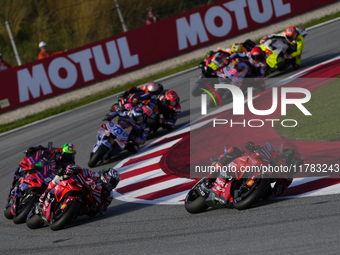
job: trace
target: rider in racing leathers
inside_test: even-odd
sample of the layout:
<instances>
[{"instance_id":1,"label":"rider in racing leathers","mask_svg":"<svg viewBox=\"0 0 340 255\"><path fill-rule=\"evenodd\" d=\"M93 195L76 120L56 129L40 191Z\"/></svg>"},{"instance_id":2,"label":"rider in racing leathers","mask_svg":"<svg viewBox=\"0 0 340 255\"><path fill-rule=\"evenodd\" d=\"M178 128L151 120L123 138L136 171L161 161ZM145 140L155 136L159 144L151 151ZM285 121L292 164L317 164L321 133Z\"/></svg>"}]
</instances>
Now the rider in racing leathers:
<instances>
[{"instance_id":1,"label":"rider in racing leathers","mask_svg":"<svg viewBox=\"0 0 340 255\"><path fill-rule=\"evenodd\" d=\"M61 168L66 168L67 165L75 163L76 150L73 144L69 143L65 143L62 148L46 148L40 145L38 146L28 148L26 152L26 157L29 157L33 155L38 158L38 157L44 159L44 161L48 162L50 166L54 166L48 168L50 174L53 174ZM29 160L23 159L19 164L19 166L14 174L13 181L12 186L22 177L27 173L36 172L37 167L33 165Z\"/></svg>"},{"instance_id":2,"label":"rider in racing leathers","mask_svg":"<svg viewBox=\"0 0 340 255\"><path fill-rule=\"evenodd\" d=\"M166 90L159 96L160 106L160 111L163 115L164 118L160 118L159 121L160 127L161 127L168 130L169 131L173 131L174 129L175 124L181 112L181 107L179 103L180 100L176 92L172 90ZM153 130L154 133L158 130Z\"/></svg>"},{"instance_id":3,"label":"rider in racing leathers","mask_svg":"<svg viewBox=\"0 0 340 255\"><path fill-rule=\"evenodd\" d=\"M299 27L290 26L285 30L287 31L277 34L273 34L265 37L261 39L260 43L262 44L269 39L278 39L287 42L289 47L286 53L288 54L288 59L290 59L290 63L294 68L295 69L299 69L301 63L301 59L302 53L304 46L304 38L302 34L303 29L302 31Z\"/></svg>"},{"instance_id":4,"label":"rider in racing leathers","mask_svg":"<svg viewBox=\"0 0 340 255\"><path fill-rule=\"evenodd\" d=\"M95 181L96 185L100 187L101 191L101 198L102 200L100 208L90 208L90 212L89 216L93 216L98 212L104 214L106 211L113 198L112 190L117 186L120 180L120 175L115 169L109 168L104 169L97 172L91 171L85 168L82 168L74 164L70 164L64 169L59 170L57 174L54 178L49 184L45 192L40 196L38 208L41 210L47 194L47 201L54 197L54 189L61 181L69 178L74 175L81 175L84 177L91 177Z\"/></svg>"},{"instance_id":5,"label":"rider in racing leathers","mask_svg":"<svg viewBox=\"0 0 340 255\"><path fill-rule=\"evenodd\" d=\"M163 85L159 83L152 81L153 82L149 82L148 84L141 87L140 88L136 87L131 87L126 91L124 92L123 97L123 98L127 98L130 94L138 92L143 92L150 95L157 97L164 89Z\"/></svg>"},{"instance_id":6,"label":"rider in racing leathers","mask_svg":"<svg viewBox=\"0 0 340 255\"><path fill-rule=\"evenodd\" d=\"M235 159L244 155L246 153L239 147L230 147L227 151L218 158L211 158L213 166L217 165L221 169L226 166ZM300 151L288 148L289 149L283 149L281 161L284 166L290 166L290 165L298 167L303 164L304 158ZM274 192L277 196L281 195L283 191L289 187L293 180L293 173L289 173L283 176L280 180L276 182L273 188L267 191L265 196L268 197ZM245 145L245 148L251 152L255 152L259 147L249 140ZM212 182L218 177L212 174L211 174L207 177L207 181Z\"/></svg>"},{"instance_id":7,"label":"rider in racing leathers","mask_svg":"<svg viewBox=\"0 0 340 255\"><path fill-rule=\"evenodd\" d=\"M136 106L130 111L126 114L118 113L119 112L114 112L110 115L106 115L104 119L103 120L111 121L113 119L118 115L119 117L132 126L132 130L129 137L129 142L126 146L126 149L131 152L136 153L138 152L139 148L140 145L144 144L150 131L150 129L145 122L145 114L143 110L140 106Z\"/></svg>"}]
</instances>

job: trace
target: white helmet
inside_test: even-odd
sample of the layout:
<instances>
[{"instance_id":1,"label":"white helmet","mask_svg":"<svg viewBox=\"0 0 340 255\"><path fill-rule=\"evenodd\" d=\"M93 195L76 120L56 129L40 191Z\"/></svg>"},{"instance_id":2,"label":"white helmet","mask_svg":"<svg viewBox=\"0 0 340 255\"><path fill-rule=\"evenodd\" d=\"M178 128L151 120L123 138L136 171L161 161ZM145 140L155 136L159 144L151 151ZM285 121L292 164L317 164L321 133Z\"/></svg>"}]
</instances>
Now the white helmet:
<instances>
[{"instance_id":1,"label":"white helmet","mask_svg":"<svg viewBox=\"0 0 340 255\"><path fill-rule=\"evenodd\" d=\"M153 82L149 82L147 86L147 90L150 94L155 95L157 95L159 92L159 87L158 83L151 81Z\"/></svg>"},{"instance_id":2,"label":"white helmet","mask_svg":"<svg viewBox=\"0 0 340 255\"><path fill-rule=\"evenodd\" d=\"M46 43L43 41L42 40L39 44L39 48L42 47L46 46Z\"/></svg>"}]
</instances>

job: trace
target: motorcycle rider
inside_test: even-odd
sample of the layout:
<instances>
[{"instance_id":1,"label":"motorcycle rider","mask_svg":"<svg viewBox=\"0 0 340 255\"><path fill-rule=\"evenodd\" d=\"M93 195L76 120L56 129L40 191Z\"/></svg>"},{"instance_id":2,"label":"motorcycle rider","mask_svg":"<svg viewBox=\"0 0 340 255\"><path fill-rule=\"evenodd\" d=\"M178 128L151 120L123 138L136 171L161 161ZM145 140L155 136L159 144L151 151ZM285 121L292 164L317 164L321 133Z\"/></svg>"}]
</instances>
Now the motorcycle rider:
<instances>
[{"instance_id":1,"label":"motorcycle rider","mask_svg":"<svg viewBox=\"0 0 340 255\"><path fill-rule=\"evenodd\" d=\"M212 164L213 166L217 166L221 169L226 166L235 159L244 155L246 153L239 147L231 147L225 151L225 154L220 155L219 159L215 158L211 158ZM282 166L297 166L291 169L297 169L303 164L304 158L300 151L289 148L283 150L281 160ZM292 182L294 173L282 174L282 178L275 183L274 187L267 191L265 197L268 198L273 192L277 196L281 195L284 190L287 189ZM252 141L248 141L244 147L252 153L256 152L258 150L264 150L260 147L255 145ZM207 182L214 182L217 177L216 174L210 174L207 178Z\"/></svg>"},{"instance_id":2,"label":"motorcycle rider","mask_svg":"<svg viewBox=\"0 0 340 255\"><path fill-rule=\"evenodd\" d=\"M150 130L146 123L145 122L145 114L143 110L140 106L136 106L126 114L115 112L109 115L109 114L105 116L104 120L110 121L116 117L117 115L126 122L131 124L132 128L129 139L129 143L126 145L126 149L131 152L136 153L138 152L139 148L140 145L144 144L150 131Z\"/></svg>"},{"instance_id":3,"label":"motorcycle rider","mask_svg":"<svg viewBox=\"0 0 340 255\"><path fill-rule=\"evenodd\" d=\"M94 216L98 212L104 214L106 211L113 198L112 190L117 186L120 180L120 176L119 172L112 168L103 169L98 172L91 171L85 168L82 168L74 164L70 164L64 169L59 170L57 174L54 178L49 184L47 189L39 199L38 207L40 211L42 209L46 194L48 194L47 197L48 201L54 197L54 188L62 181L69 178L74 175L80 175L84 177L91 177L95 182L97 186L101 186L101 199L102 199L100 208L91 208L90 216Z\"/></svg>"},{"instance_id":4,"label":"motorcycle rider","mask_svg":"<svg viewBox=\"0 0 340 255\"><path fill-rule=\"evenodd\" d=\"M252 75L250 75L254 78L264 78L268 67L266 61L267 56L266 54L260 47L256 46L250 52L242 53L236 53L231 56L228 58L228 62L230 62L235 59L239 58L240 59L248 60L252 68Z\"/></svg>"},{"instance_id":5,"label":"motorcycle rider","mask_svg":"<svg viewBox=\"0 0 340 255\"><path fill-rule=\"evenodd\" d=\"M151 95L157 97L164 89L163 85L159 83L152 81L153 82L149 82L148 84L141 87L140 88L136 87L131 87L126 91L125 92L124 91L123 98L127 98L131 93L142 92L143 92L146 94ZM142 102L143 98L143 96L141 100Z\"/></svg>"},{"instance_id":6,"label":"motorcycle rider","mask_svg":"<svg viewBox=\"0 0 340 255\"><path fill-rule=\"evenodd\" d=\"M159 95L164 89L163 85L159 83L153 81L148 83L148 84L141 87L131 87L126 91L125 91L121 97L119 96L120 99L124 101L123 105L119 104L115 104L111 107L111 111L116 111L126 113L126 112L131 110L130 108L138 105L142 102L151 98L151 97L157 99ZM129 99L131 104L128 105L128 107L125 106Z\"/></svg>"},{"instance_id":7,"label":"motorcycle rider","mask_svg":"<svg viewBox=\"0 0 340 255\"><path fill-rule=\"evenodd\" d=\"M264 43L269 39L276 39L283 40L287 42L289 47L287 51L289 62L289 64L291 64L295 70L299 69L301 62L301 58L304 46L304 42L303 31L299 27L289 26L285 31L278 34L273 34L265 37L261 39L260 43L262 44Z\"/></svg>"},{"instance_id":8,"label":"motorcycle rider","mask_svg":"<svg viewBox=\"0 0 340 255\"><path fill-rule=\"evenodd\" d=\"M37 157L43 158L46 162L52 163L55 162L55 168L49 168L50 174L53 174L60 169L63 168L65 169L67 165L75 163L76 150L73 144L69 143L65 143L62 147L58 148L47 148L41 145L33 147L28 148L26 152L26 157L34 155ZM12 186L22 177L27 173L35 172L39 167L31 165L29 161L24 160L20 162L18 169L14 173L13 181Z\"/></svg>"},{"instance_id":9,"label":"motorcycle rider","mask_svg":"<svg viewBox=\"0 0 340 255\"><path fill-rule=\"evenodd\" d=\"M162 114L164 118L159 118L159 122L160 126L155 130L152 131L156 132L159 127L163 127L161 128L166 129L169 131L173 131L174 129L175 124L181 112L181 107L179 103L180 100L177 94L174 90L166 90L159 96L160 106L160 111Z\"/></svg>"}]
</instances>

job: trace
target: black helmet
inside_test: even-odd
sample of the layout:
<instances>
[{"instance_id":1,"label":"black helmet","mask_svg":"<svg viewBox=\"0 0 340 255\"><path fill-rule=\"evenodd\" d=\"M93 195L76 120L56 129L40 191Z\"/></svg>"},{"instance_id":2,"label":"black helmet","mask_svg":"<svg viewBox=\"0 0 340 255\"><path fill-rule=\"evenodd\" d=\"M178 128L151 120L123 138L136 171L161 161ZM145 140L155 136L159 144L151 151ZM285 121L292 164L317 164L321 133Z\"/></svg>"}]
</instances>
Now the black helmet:
<instances>
[{"instance_id":1,"label":"black helmet","mask_svg":"<svg viewBox=\"0 0 340 255\"><path fill-rule=\"evenodd\" d=\"M107 168L102 170L101 171L101 178L100 176L103 185L106 189L111 191L112 190L117 186L120 180L120 176L119 172L112 168Z\"/></svg>"}]
</instances>

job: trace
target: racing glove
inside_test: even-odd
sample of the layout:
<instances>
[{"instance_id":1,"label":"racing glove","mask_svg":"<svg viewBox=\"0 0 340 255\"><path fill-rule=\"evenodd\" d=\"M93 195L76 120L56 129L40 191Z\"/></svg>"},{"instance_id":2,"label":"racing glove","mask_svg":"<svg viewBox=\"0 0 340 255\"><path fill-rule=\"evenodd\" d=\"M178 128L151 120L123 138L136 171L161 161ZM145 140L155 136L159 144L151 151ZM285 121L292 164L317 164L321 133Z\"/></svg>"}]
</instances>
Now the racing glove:
<instances>
[{"instance_id":1,"label":"racing glove","mask_svg":"<svg viewBox=\"0 0 340 255\"><path fill-rule=\"evenodd\" d=\"M104 117L103 121L111 121L112 120L112 116L108 114Z\"/></svg>"}]
</instances>

